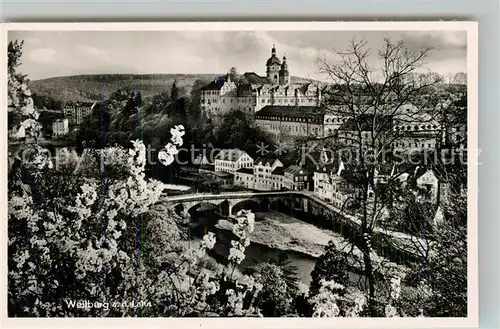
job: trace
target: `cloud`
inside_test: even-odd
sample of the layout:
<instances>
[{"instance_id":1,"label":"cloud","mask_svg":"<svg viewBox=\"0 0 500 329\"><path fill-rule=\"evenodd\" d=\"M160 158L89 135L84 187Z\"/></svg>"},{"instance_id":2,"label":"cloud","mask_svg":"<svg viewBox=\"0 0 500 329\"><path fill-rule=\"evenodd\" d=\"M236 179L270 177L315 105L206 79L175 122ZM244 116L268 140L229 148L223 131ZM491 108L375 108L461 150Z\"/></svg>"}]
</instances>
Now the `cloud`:
<instances>
[{"instance_id":1,"label":"cloud","mask_svg":"<svg viewBox=\"0 0 500 329\"><path fill-rule=\"evenodd\" d=\"M38 48L30 52L29 57L28 57L30 61L43 63L52 62L56 53L55 49L49 48Z\"/></svg>"},{"instance_id":2,"label":"cloud","mask_svg":"<svg viewBox=\"0 0 500 329\"><path fill-rule=\"evenodd\" d=\"M79 46L78 47L79 51L87 55L94 56L106 56L107 54L108 53L104 50L93 46L87 45L81 45Z\"/></svg>"},{"instance_id":3,"label":"cloud","mask_svg":"<svg viewBox=\"0 0 500 329\"><path fill-rule=\"evenodd\" d=\"M426 61L427 67L437 71L466 70L466 32L457 31L285 31L198 31L152 31L108 32L46 31L9 33L9 39L26 39L25 53L28 59L23 67L25 73L38 78L60 75L95 73L225 73L234 65L239 72L251 71L264 75L266 70L265 63L271 54L271 48L274 43L280 60L286 54L291 75L314 78L321 78L318 73L317 58L336 60L333 50L344 50L352 37L364 39L368 42L367 47L372 50L372 55L376 57L376 51L383 46L383 39L386 35L395 41L402 39L410 50L416 50L428 46L434 47Z\"/></svg>"},{"instance_id":4,"label":"cloud","mask_svg":"<svg viewBox=\"0 0 500 329\"><path fill-rule=\"evenodd\" d=\"M426 31L424 32L405 32L401 35L406 47L412 50L417 50L426 47L431 47L437 50L449 50L462 51L466 49L467 43L467 36L465 31Z\"/></svg>"},{"instance_id":5,"label":"cloud","mask_svg":"<svg viewBox=\"0 0 500 329\"><path fill-rule=\"evenodd\" d=\"M26 44L28 44L34 46L38 46L42 44L42 40L40 38L32 37L26 37L28 38L24 38L25 45Z\"/></svg>"}]
</instances>

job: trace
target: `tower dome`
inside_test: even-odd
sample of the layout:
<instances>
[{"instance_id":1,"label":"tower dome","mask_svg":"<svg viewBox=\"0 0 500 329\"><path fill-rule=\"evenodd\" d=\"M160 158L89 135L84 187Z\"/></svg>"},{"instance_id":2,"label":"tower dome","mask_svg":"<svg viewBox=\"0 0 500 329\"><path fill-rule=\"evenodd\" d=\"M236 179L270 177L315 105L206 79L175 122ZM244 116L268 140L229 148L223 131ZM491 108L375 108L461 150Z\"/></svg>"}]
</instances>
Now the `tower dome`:
<instances>
[{"instance_id":1,"label":"tower dome","mask_svg":"<svg viewBox=\"0 0 500 329\"><path fill-rule=\"evenodd\" d=\"M285 55L284 57L283 55L283 60L281 66L281 70L284 71L288 71L288 65L286 61L287 60Z\"/></svg>"},{"instance_id":2,"label":"tower dome","mask_svg":"<svg viewBox=\"0 0 500 329\"><path fill-rule=\"evenodd\" d=\"M279 59L276 55L276 49L274 43L273 45L271 55L271 57L267 60L266 65L266 66L270 66L274 64L281 65L281 63Z\"/></svg>"},{"instance_id":3,"label":"tower dome","mask_svg":"<svg viewBox=\"0 0 500 329\"><path fill-rule=\"evenodd\" d=\"M282 85L286 85L290 83L289 71L288 66L286 59L286 56L283 56L283 60L279 73L279 84Z\"/></svg>"},{"instance_id":4,"label":"tower dome","mask_svg":"<svg viewBox=\"0 0 500 329\"><path fill-rule=\"evenodd\" d=\"M267 60L266 64L266 68L267 78L272 84L277 84L279 81L279 74L281 67L281 63L280 59L276 56L276 49L274 45L274 43L272 49L271 53L271 57Z\"/></svg>"}]
</instances>

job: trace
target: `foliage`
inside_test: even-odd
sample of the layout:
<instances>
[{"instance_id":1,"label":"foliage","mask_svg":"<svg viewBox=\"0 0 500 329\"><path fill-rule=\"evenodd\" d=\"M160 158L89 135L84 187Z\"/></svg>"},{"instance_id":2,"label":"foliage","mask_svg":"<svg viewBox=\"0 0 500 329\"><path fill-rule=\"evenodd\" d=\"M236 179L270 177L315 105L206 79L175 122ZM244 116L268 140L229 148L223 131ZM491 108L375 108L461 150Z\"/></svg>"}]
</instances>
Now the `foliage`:
<instances>
[{"instance_id":1,"label":"foliage","mask_svg":"<svg viewBox=\"0 0 500 329\"><path fill-rule=\"evenodd\" d=\"M320 286L320 280L333 281L344 286L349 286L349 280L347 272L348 270L348 265L344 255L339 251L333 241L330 241L328 245L325 248L325 252L317 260L314 268L310 275L312 279L309 291L309 295L312 296L318 293Z\"/></svg>"},{"instance_id":2,"label":"foliage","mask_svg":"<svg viewBox=\"0 0 500 329\"><path fill-rule=\"evenodd\" d=\"M232 111L224 116L220 125L217 130L216 134L217 146L223 148L249 148L253 147L259 143L264 143L269 142L268 136L258 127L248 118L246 114L240 111Z\"/></svg>"},{"instance_id":3,"label":"foliage","mask_svg":"<svg viewBox=\"0 0 500 329\"><path fill-rule=\"evenodd\" d=\"M404 297L420 305L424 316L443 317L463 317L467 315L467 209L466 196L454 193L444 204L444 220L435 224L434 233L428 251L428 258L425 263L416 267L413 275L415 288L413 294Z\"/></svg>"},{"instance_id":4,"label":"foliage","mask_svg":"<svg viewBox=\"0 0 500 329\"><path fill-rule=\"evenodd\" d=\"M53 159L46 150L34 143L21 143L18 157L12 157L13 165L9 169L8 269L8 312L10 316L156 316L260 315L259 310L243 298L258 294L259 286L251 277L233 278L234 268L243 260L249 232L253 231L254 215L244 211L238 213L233 231L237 238L232 244L230 257L231 275L227 277L228 270L215 273L203 268L206 251L215 245L214 233L205 235L199 247L190 247L185 244L184 218L177 217L173 210L161 203L163 183L145 177L146 150L142 141L136 140L131 149L116 146L99 149L86 149L82 156L66 149ZM161 160L164 165L170 165L177 146L182 144L183 127L177 126L171 132L171 144L162 152ZM15 111L30 115L33 111L26 112L16 93L9 93ZM223 290L223 303L210 302L220 290L220 282L225 282L234 288ZM26 130L27 135L36 135L36 130ZM18 88L19 84L11 83L8 88ZM237 283L236 279L243 279L244 284ZM83 302L93 304L82 307Z\"/></svg>"},{"instance_id":5,"label":"foliage","mask_svg":"<svg viewBox=\"0 0 500 329\"><path fill-rule=\"evenodd\" d=\"M298 287L297 268L289 263L291 262L285 257L280 257L276 260L272 259L268 262L263 262L257 265L256 270L258 274L258 280L262 285L262 289L255 302L255 305L262 309L263 316L268 317L272 317L283 316L295 313L295 306L294 302L298 291Z\"/></svg>"},{"instance_id":6,"label":"foliage","mask_svg":"<svg viewBox=\"0 0 500 329\"><path fill-rule=\"evenodd\" d=\"M357 216L361 222L359 236L352 241L363 254L364 274L368 282L368 295L367 302L368 312L372 317L381 314L379 296L381 292L376 282L372 244L374 237L374 229L380 226L393 198L382 197L387 191L387 187L379 184L377 171L380 165L387 165L387 155L392 153L393 143L400 137L391 130L392 122L412 122L416 120L433 120L436 116L433 105L437 99L435 85L441 82L442 77L434 73L418 74L419 69L423 66L431 48L424 48L413 51L407 48L403 41L395 42L386 38L382 47L376 53L379 65L374 67L369 59L371 52L366 41L353 39L346 50L336 52L337 60L331 63L324 59L319 61L320 70L331 78L328 87L323 90L322 110L326 113L349 121L352 127L345 130L345 136L336 134L336 142L345 144L345 151L349 152L347 168L356 179L353 183L360 207ZM399 174L391 175L387 179L394 180ZM422 112L427 115L422 119ZM389 160L389 166L394 164Z\"/></svg>"}]
</instances>

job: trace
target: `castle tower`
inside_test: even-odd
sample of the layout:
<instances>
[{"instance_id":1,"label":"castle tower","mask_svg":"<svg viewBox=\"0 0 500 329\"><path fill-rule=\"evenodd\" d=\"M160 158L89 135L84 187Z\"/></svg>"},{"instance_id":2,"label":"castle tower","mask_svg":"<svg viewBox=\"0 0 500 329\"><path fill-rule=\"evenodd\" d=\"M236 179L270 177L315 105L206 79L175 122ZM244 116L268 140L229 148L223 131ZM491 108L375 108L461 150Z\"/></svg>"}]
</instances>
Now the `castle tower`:
<instances>
[{"instance_id":1,"label":"castle tower","mask_svg":"<svg viewBox=\"0 0 500 329\"><path fill-rule=\"evenodd\" d=\"M283 60L280 71L279 72L279 84L282 85L288 85L290 82L290 78L288 65L286 61L286 56L283 56Z\"/></svg>"},{"instance_id":2,"label":"castle tower","mask_svg":"<svg viewBox=\"0 0 500 329\"><path fill-rule=\"evenodd\" d=\"M279 82L279 75L281 67L281 63L279 59L276 55L276 49L274 45L273 44L271 56L267 61L266 64L266 71L267 77L270 82L274 84L278 84Z\"/></svg>"}]
</instances>

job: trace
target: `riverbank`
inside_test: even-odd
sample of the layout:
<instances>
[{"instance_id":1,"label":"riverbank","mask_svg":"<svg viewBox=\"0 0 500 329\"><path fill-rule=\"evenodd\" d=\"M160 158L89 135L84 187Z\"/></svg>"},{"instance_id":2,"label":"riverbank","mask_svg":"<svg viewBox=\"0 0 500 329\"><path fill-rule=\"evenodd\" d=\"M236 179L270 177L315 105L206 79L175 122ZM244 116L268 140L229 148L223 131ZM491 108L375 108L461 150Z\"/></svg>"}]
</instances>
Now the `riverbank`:
<instances>
[{"instance_id":1,"label":"riverbank","mask_svg":"<svg viewBox=\"0 0 500 329\"><path fill-rule=\"evenodd\" d=\"M254 231L249 236L250 242L286 252L291 251L306 255L315 259L324 253L325 248L330 241L333 241L340 253L343 252L350 256L347 257L350 267L357 272L363 271L364 265L362 258L363 253L340 234L326 229L322 229L293 217L281 213L276 211L270 211L265 213L257 212ZM398 267L402 271L406 270L403 266L392 263L372 251L372 259L376 268L380 266ZM231 231L232 227L232 223L226 219L220 219L216 225L217 228L222 230Z\"/></svg>"},{"instance_id":2,"label":"riverbank","mask_svg":"<svg viewBox=\"0 0 500 329\"><path fill-rule=\"evenodd\" d=\"M340 247L345 243L345 239L338 234L332 231L321 229L313 225L303 222L296 218L274 211L270 211L263 213L259 212L255 213L256 217L256 221L254 230L250 235L251 242L268 246L268 247L286 251L293 251L305 254L316 258L323 254L325 247L331 239ZM221 219L216 226L220 229L231 230L232 226L229 220Z\"/></svg>"}]
</instances>

